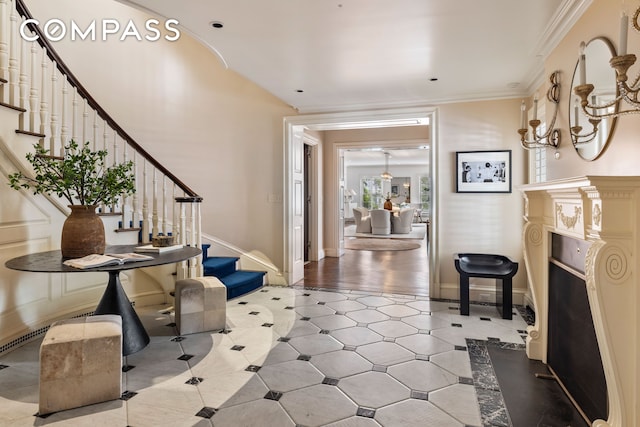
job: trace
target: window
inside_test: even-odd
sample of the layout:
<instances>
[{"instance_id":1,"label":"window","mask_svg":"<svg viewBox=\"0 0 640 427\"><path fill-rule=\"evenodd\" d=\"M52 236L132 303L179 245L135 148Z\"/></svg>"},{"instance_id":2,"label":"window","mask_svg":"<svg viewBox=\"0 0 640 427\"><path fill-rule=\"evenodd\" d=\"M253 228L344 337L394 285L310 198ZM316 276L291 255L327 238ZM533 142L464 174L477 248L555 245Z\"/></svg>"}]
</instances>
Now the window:
<instances>
[{"instance_id":1,"label":"window","mask_svg":"<svg viewBox=\"0 0 640 427\"><path fill-rule=\"evenodd\" d=\"M547 148L542 147L528 150L529 152L529 182L534 183L545 182L547 179L546 173L547 157ZM540 103L538 108L537 117L541 120L541 124L538 126L537 133L542 136L546 132L545 109L544 103ZM530 109L528 113L530 117L533 111Z\"/></svg>"},{"instance_id":2,"label":"window","mask_svg":"<svg viewBox=\"0 0 640 427\"><path fill-rule=\"evenodd\" d=\"M428 212L430 208L430 180L429 176L421 176L419 179L420 185L419 189L421 190L419 194L420 198L420 209L425 212Z\"/></svg>"},{"instance_id":3,"label":"window","mask_svg":"<svg viewBox=\"0 0 640 427\"><path fill-rule=\"evenodd\" d=\"M361 206L371 210L372 209L380 209L383 205L382 180L378 177L363 177L360 184L361 189L360 193L362 196Z\"/></svg>"},{"instance_id":4,"label":"window","mask_svg":"<svg viewBox=\"0 0 640 427\"><path fill-rule=\"evenodd\" d=\"M546 172L547 152L547 148L535 148L529 156L533 156L534 167L532 172L532 182L537 183L546 181Z\"/></svg>"}]
</instances>

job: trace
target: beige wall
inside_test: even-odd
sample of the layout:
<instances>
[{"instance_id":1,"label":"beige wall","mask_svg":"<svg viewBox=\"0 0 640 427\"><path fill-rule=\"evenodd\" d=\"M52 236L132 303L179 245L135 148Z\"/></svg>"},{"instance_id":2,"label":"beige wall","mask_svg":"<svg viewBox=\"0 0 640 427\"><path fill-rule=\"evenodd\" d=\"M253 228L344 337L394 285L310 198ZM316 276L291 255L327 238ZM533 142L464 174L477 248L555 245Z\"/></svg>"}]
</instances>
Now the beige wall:
<instances>
[{"instance_id":1,"label":"beige wall","mask_svg":"<svg viewBox=\"0 0 640 427\"><path fill-rule=\"evenodd\" d=\"M295 111L278 99L232 71L225 69L215 54L183 32L177 43L161 40L153 42L130 39L123 42L79 41L61 41L54 45L73 72L99 103L133 138L188 186L202 196L203 232L229 242L240 248L262 252L278 266L283 266L282 225L282 203L267 201L282 199L283 117L295 115ZM142 30L147 15L112 0L86 0L80 8L75 0L28 0L28 6L34 16L43 21L56 16L66 22L74 18L79 24L104 17L113 18L125 23L132 17Z\"/></svg>"},{"instance_id":2,"label":"beige wall","mask_svg":"<svg viewBox=\"0 0 640 427\"><path fill-rule=\"evenodd\" d=\"M520 146L517 131L520 100L502 100L441 105L439 109L438 173L439 183L438 193L439 207L436 217L439 239L440 279L440 297L457 298L458 276L453 263L453 253L465 252L494 253L507 255L520 262L520 268L513 280L515 302L521 303L522 294L526 291L526 274L522 258L522 247L521 243L523 202L517 186L526 182L526 152ZM473 151L478 150L512 150L512 193L489 194L481 193L456 193L455 162L456 151ZM493 282L479 279L471 279L472 283L493 287ZM483 290L479 289L471 297L478 300Z\"/></svg>"},{"instance_id":3,"label":"beige wall","mask_svg":"<svg viewBox=\"0 0 640 427\"><path fill-rule=\"evenodd\" d=\"M562 156L557 160L550 158L547 165L548 179L554 179L585 175L640 175L638 160L640 156L640 147L637 136L640 129L640 115L629 115L618 120L612 141L602 156L594 161L590 162L580 159L570 141L568 119L571 81L578 58L579 44L601 36L609 38L617 50L619 34L619 19L623 4L623 0L595 0L579 21L545 61L546 74L549 74L555 70L561 70L561 92L560 109L558 118L563 140L559 150ZM640 50L640 34L629 28L628 37L628 53L638 54ZM638 4L627 0L626 4L631 15ZM640 65L636 64L629 72L632 80L637 73ZM544 95L546 89L539 91L539 96Z\"/></svg>"}]
</instances>

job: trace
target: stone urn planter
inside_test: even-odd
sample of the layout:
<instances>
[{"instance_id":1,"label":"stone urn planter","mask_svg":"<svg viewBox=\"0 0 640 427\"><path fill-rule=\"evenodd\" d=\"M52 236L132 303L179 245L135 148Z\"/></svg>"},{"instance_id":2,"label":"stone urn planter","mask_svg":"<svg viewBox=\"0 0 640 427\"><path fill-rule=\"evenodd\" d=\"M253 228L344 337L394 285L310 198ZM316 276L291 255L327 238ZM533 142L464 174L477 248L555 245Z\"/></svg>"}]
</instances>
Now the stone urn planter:
<instances>
[{"instance_id":1,"label":"stone urn planter","mask_svg":"<svg viewBox=\"0 0 640 427\"><path fill-rule=\"evenodd\" d=\"M127 197L135 193L134 165L132 161L107 165L106 158L108 154L106 150L93 150L89 141L80 146L73 139L63 148L64 156L52 156L49 151L38 144L34 145L35 152L26 154L26 158L33 168L33 174L19 172L9 175L9 185L16 190L31 189L33 193L66 199L72 212L64 222L61 239L61 250L63 258L78 258L94 253L103 254L105 250L105 233L103 221L96 213L96 207L101 204L111 206L118 202L121 197Z\"/></svg>"},{"instance_id":2,"label":"stone urn planter","mask_svg":"<svg viewBox=\"0 0 640 427\"><path fill-rule=\"evenodd\" d=\"M104 254L106 245L104 224L102 220L96 212L97 205L69 205L71 212L63 224L61 238L61 250L63 258L79 258L91 254Z\"/></svg>"}]
</instances>

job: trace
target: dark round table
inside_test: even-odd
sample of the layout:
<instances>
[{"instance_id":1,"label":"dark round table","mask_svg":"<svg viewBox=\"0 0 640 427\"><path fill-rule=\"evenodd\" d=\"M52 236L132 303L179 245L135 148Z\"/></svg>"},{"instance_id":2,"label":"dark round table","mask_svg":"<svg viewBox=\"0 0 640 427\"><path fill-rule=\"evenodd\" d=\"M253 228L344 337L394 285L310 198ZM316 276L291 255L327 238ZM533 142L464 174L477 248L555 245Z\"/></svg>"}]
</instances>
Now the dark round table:
<instances>
[{"instance_id":1,"label":"dark round table","mask_svg":"<svg viewBox=\"0 0 640 427\"><path fill-rule=\"evenodd\" d=\"M109 280L104 293L94 313L95 315L108 314L116 314L122 316L123 340L123 357L141 350L148 345L150 338L122 287L118 272L125 270L163 265L180 262L200 255L202 251L198 248L188 246L183 248L162 253L143 253L152 257L152 260L131 262L113 266L106 266L83 269L74 268L63 264L64 260L60 250L56 250L30 254L14 258L6 262L5 266L10 269L29 272L58 273L105 272L109 273ZM137 245L115 245L107 247L105 253L123 253L134 252Z\"/></svg>"}]
</instances>

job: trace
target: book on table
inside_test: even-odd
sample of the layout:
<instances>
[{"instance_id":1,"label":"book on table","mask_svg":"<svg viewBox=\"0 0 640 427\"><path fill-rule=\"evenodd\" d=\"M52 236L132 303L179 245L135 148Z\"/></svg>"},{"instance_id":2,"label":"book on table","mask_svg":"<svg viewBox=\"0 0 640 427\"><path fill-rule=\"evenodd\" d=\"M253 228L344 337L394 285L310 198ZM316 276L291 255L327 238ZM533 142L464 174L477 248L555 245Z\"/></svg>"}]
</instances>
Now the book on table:
<instances>
[{"instance_id":1,"label":"book on table","mask_svg":"<svg viewBox=\"0 0 640 427\"><path fill-rule=\"evenodd\" d=\"M179 244L178 245L164 246L154 246L151 244L147 244L149 245L139 246L135 248L135 252L150 253L162 253L180 249L184 246Z\"/></svg>"},{"instance_id":2,"label":"book on table","mask_svg":"<svg viewBox=\"0 0 640 427\"><path fill-rule=\"evenodd\" d=\"M71 259L64 261L65 265L76 268L83 269L107 266L116 265L121 265L129 262L144 261L155 259L153 257L136 253L122 253L118 254L114 253L104 254L105 255L97 254L91 254L81 258Z\"/></svg>"}]
</instances>

